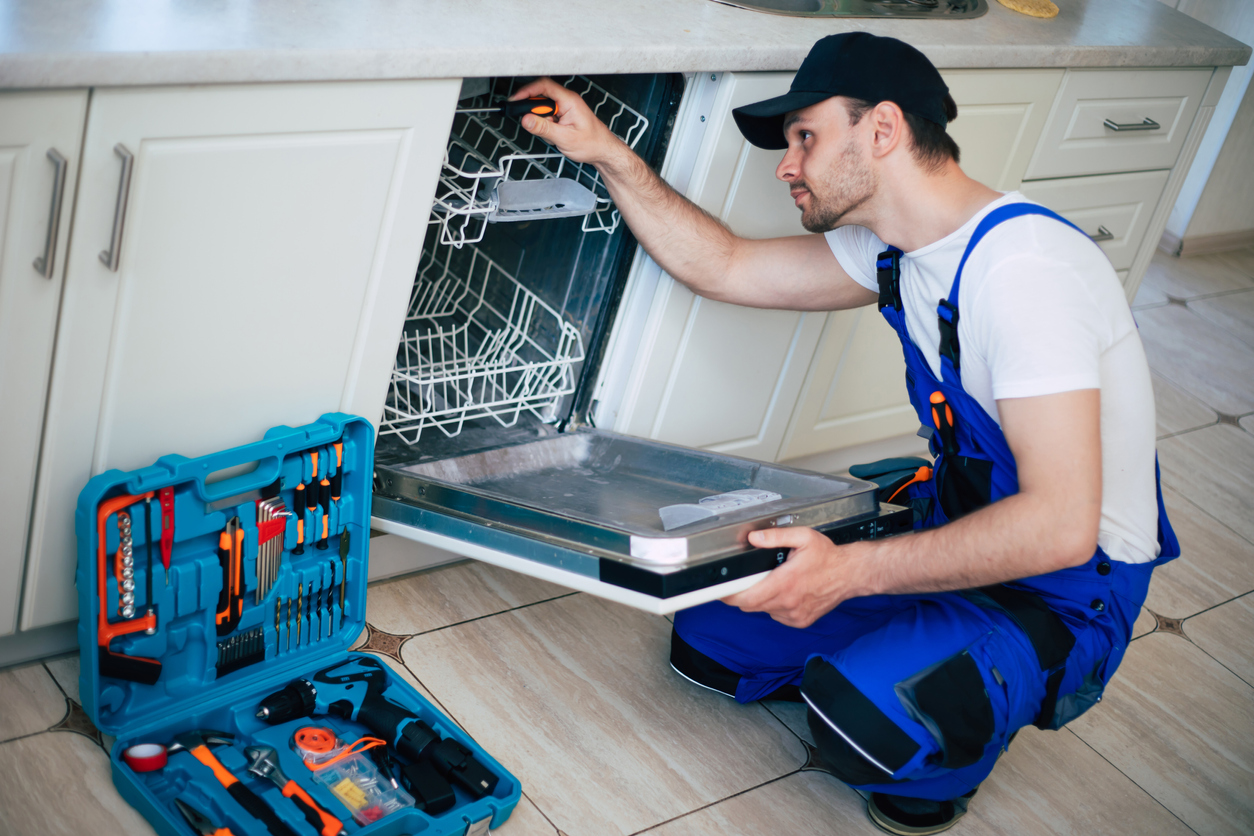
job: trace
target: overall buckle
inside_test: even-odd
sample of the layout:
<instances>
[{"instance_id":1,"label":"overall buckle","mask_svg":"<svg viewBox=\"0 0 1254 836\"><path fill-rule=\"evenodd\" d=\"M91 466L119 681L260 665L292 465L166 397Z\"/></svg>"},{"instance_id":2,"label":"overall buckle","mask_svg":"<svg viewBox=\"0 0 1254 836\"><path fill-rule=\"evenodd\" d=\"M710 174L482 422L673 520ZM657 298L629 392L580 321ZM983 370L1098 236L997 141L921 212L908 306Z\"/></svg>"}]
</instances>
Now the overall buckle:
<instances>
[{"instance_id":1,"label":"overall buckle","mask_svg":"<svg viewBox=\"0 0 1254 836\"><path fill-rule=\"evenodd\" d=\"M900 259L901 251L894 247L877 255L876 266L876 272L879 289L878 309L891 306L897 311L902 311L902 305L899 288L900 284Z\"/></svg>"}]
</instances>

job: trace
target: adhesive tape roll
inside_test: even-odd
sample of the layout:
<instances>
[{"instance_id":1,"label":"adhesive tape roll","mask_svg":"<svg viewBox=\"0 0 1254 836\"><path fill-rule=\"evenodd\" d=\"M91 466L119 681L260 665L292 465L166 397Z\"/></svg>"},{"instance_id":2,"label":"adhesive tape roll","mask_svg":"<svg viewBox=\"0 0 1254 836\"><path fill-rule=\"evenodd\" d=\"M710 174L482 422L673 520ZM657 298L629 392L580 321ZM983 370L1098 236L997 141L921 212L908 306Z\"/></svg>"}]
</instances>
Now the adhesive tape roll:
<instances>
[{"instance_id":1,"label":"adhesive tape roll","mask_svg":"<svg viewBox=\"0 0 1254 836\"><path fill-rule=\"evenodd\" d=\"M163 768L167 763L167 748L158 744L139 744L125 749L122 754L122 758L134 772L149 772Z\"/></svg>"}]
</instances>

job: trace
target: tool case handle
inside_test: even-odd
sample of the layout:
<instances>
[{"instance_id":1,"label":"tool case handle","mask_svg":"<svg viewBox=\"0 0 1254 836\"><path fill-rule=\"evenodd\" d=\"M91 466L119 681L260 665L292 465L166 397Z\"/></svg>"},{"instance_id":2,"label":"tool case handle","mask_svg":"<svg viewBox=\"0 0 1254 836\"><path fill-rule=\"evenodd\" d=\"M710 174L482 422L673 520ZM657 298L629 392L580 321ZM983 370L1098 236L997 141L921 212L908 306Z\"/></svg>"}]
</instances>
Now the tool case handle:
<instances>
[{"instance_id":1,"label":"tool case handle","mask_svg":"<svg viewBox=\"0 0 1254 836\"><path fill-rule=\"evenodd\" d=\"M149 481L171 482L193 482L201 500L209 503L271 485L280 477L284 458L293 453L333 442L344 431L322 422L296 430L289 427L275 427L262 440L231 449L192 459L176 454L162 456L156 464L173 475L173 480L166 476L144 474L140 481L146 490ZM256 463L254 470L210 483L205 480L224 470L236 469Z\"/></svg>"}]
</instances>

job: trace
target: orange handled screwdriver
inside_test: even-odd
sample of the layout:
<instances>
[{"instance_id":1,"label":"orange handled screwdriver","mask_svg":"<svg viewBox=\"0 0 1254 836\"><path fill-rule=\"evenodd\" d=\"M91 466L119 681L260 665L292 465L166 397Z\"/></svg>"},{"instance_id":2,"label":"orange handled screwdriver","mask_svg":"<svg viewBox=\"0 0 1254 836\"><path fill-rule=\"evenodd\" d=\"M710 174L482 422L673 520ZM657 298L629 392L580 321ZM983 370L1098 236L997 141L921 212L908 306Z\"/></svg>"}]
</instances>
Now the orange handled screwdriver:
<instances>
[{"instance_id":1,"label":"orange handled screwdriver","mask_svg":"<svg viewBox=\"0 0 1254 836\"><path fill-rule=\"evenodd\" d=\"M236 626L242 610L242 599L239 588L239 564L237 558L242 552L243 533L238 517L232 517L219 537L218 556L223 575L223 584L217 604L215 622L217 635L222 636L229 634Z\"/></svg>"},{"instance_id":2,"label":"orange handled screwdriver","mask_svg":"<svg viewBox=\"0 0 1254 836\"><path fill-rule=\"evenodd\" d=\"M334 474L330 478L330 500L335 503L338 511L342 488L343 464L343 445L342 441L338 441L333 444L336 457L336 469Z\"/></svg>"},{"instance_id":3,"label":"orange handled screwdriver","mask_svg":"<svg viewBox=\"0 0 1254 836\"><path fill-rule=\"evenodd\" d=\"M943 452L948 455L956 455L959 449L956 434L956 426L953 412L943 393L939 390L932 393L929 399L932 405L931 412L934 424L941 437Z\"/></svg>"},{"instance_id":4,"label":"orange handled screwdriver","mask_svg":"<svg viewBox=\"0 0 1254 836\"><path fill-rule=\"evenodd\" d=\"M542 117L557 116L557 106L555 101L546 97L532 97L516 101L507 101L498 106L484 108L458 109L458 113L500 113L507 117L518 119L529 113Z\"/></svg>"},{"instance_id":5,"label":"orange handled screwdriver","mask_svg":"<svg viewBox=\"0 0 1254 836\"><path fill-rule=\"evenodd\" d=\"M318 502L322 507L320 535L315 545L316 549L323 550L328 549L329 525L329 512L332 493L330 480L325 474L318 484ZM330 461L326 471L330 471Z\"/></svg>"}]
</instances>

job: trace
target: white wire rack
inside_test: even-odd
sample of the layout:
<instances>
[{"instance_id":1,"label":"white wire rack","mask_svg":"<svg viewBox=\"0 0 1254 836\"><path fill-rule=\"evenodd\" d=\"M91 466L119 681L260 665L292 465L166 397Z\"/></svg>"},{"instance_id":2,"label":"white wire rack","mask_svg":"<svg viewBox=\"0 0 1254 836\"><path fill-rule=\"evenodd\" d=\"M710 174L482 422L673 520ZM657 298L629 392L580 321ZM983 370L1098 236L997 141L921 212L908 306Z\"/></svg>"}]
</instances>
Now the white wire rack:
<instances>
[{"instance_id":1,"label":"white wire rack","mask_svg":"<svg viewBox=\"0 0 1254 836\"><path fill-rule=\"evenodd\" d=\"M575 390L575 365L583 360L583 344L577 329L473 245L461 249L434 247L422 254L379 434L393 434L414 445L426 429L434 427L450 437L458 434L468 419L491 417L503 426L512 426L525 410L548 422L556 418L560 400Z\"/></svg>"},{"instance_id":2,"label":"white wire rack","mask_svg":"<svg viewBox=\"0 0 1254 836\"><path fill-rule=\"evenodd\" d=\"M536 218L569 216L573 213L559 205L501 210L497 189L502 181L549 180L565 178L576 182L595 196L595 208L584 214L583 231L614 232L621 220L596 169L590 164L575 163L554 150L552 146L526 131L518 120L498 114L466 111L498 105L501 95L499 86L494 97L493 91L466 101L454 118L452 135L446 152L430 223L440 225L440 243L457 247L482 240L488 222L528 220ZM644 116L585 77L575 76L557 81L578 94L613 133L634 149L650 125ZM514 88L512 81L504 95L508 96Z\"/></svg>"}]
</instances>

